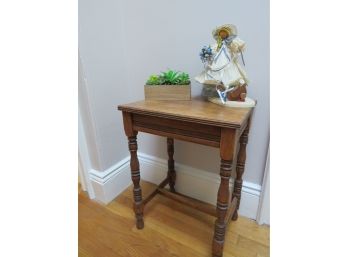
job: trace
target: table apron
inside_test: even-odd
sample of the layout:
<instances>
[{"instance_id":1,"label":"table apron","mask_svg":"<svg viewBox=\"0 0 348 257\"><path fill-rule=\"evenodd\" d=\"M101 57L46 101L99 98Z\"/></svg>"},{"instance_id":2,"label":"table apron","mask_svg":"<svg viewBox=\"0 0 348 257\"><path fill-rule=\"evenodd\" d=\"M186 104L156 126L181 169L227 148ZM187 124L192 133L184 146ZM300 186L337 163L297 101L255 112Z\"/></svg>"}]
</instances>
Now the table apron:
<instances>
[{"instance_id":1,"label":"table apron","mask_svg":"<svg viewBox=\"0 0 348 257\"><path fill-rule=\"evenodd\" d=\"M220 147L221 129L220 127L216 126L201 124L185 121L171 119L139 114L132 113L132 125L134 130L161 136L168 137L181 140L219 148Z\"/></svg>"}]
</instances>

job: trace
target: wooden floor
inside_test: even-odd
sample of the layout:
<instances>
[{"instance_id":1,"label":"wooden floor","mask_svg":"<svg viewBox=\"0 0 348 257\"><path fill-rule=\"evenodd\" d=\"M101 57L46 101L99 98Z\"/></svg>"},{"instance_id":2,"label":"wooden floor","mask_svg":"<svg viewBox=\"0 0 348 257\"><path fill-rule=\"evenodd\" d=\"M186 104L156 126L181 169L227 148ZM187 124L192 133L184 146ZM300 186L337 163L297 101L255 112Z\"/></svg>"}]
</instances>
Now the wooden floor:
<instances>
[{"instance_id":1,"label":"wooden floor","mask_svg":"<svg viewBox=\"0 0 348 257\"><path fill-rule=\"evenodd\" d=\"M107 206L104 206L89 199L84 192L79 191L79 257L200 257L211 257L211 245L215 218L180 204L163 196L158 195L147 204L144 213L145 226L143 230L136 230L132 205L132 192L130 187ZM225 240L224 257L269 257L269 227L257 225L255 221L240 217L237 221L230 223ZM143 196L155 185L142 181Z\"/></svg>"}]
</instances>

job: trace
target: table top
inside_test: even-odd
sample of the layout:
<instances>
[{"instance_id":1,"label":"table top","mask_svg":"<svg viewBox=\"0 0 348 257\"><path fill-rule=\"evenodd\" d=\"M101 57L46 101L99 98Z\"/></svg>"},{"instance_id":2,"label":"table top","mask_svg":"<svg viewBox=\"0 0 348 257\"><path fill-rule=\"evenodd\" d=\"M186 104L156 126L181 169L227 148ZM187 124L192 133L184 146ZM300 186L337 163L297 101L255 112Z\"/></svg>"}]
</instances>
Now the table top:
<instances>
[{"instance_id":1,"label":"table top","mask_svg":"<svg viewBox=\"0 0 348 257\"><path fill-rule=\"evenodd\" d=\"M118 110L133 113L143 114L153 116L193 122L224 127L239 128L245 124L252 111L252 108L231 108L222 106L199 99L199 100L194 99L190 101L160 100L144 100L118 106Z\"/></svg>"}]
</instances>

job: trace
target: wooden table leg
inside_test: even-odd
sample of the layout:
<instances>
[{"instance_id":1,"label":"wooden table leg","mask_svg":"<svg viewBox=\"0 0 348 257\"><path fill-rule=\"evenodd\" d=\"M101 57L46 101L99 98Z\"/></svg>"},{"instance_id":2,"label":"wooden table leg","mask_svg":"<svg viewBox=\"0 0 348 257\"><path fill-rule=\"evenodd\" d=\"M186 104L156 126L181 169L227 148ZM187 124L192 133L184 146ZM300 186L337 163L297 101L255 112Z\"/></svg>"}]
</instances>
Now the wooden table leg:
<instances>
[{"instance_id":1,"label":"wooden table leg","mask_svg":"<svg viewBox=\"0 0 348 257\"><path fill-rule=\"evenodd\" d=\"M220 170L220 174L221 180L218 192L217 203L217 218L215 224L215 228L212 249L213 257L221 257L223 254L223 250L225 235L226 227L225 218L229 205L229 181L231 176L233 159L234 154L236 146L235 142L236 134L235 130L231 129L222 129L221 133L220 150L221 161Z\"/></svg>"},{"instance_id":2,"label":"wooden table leg","mask_svg":"<svg viewBox=\"0 0 348 257\"><path fill-rule=\"evenodd\" d=\"M132 136L128 137L129 143L129 150L131 155L130 160L131 171L131 175L133 183L133 192L134 202L133 206L135 214L136 220L136 227L141 230L144 226L143 215L143 210L142 191L140 185L140 176L139 163L137 155L137 138L135 134L134 136Z\"/></svg>"},{"instance_id":3,"label":"wooden table leg","mask_svg":"<svg viewBox=\"0 0 348 257\"><path fill-rule=\"evenodd\" d=\"M243 183L242 177L244 172L246 157L246 147L248 140L249 129L250 125L250 121L249 121L247 126L244 131L240 137L239 142L240 146L237 159L236 172L236 178L234 182L234 187L232 197L237 197L237 207L232 217L232 220L237 220L238 218L238 211L240 204L242 187Z\"/></svg>"},{"instance_id":4,"label":"wooden table leg","mask_svg":"<svg viewBox=\"0 0 348 257\"><path fill-rule=\"evenodd\" d=\"M174 142L173 138L167 138L167 144L168 160L168 171L167 176L169 180L170 191L173 192L175 192L175 188L176 172L174 166L174 161L173 157L174 153Z\"/></svg>"},{"instance_id":5,"label":"wooden table leg","mask_svg":"<svg viewBox=\"0 0 348 257\"><path fill-rule=\"evenodd\" d=\"M132 115L126 112L122 112L123 116L123 120L124 128L126 134L128 138L128 143L130 154L130 162L131 174L133 185L133 195L134 199L133 208L135 213L136 221L136 228L141 229L144 227L143 214L144 205L142 199L142 191L140 185L140 178L139 161L137 155L137 148L138 150L137 141L137 136L138 132L133 129L133 122Z\"/></svg>"}]
</instances>

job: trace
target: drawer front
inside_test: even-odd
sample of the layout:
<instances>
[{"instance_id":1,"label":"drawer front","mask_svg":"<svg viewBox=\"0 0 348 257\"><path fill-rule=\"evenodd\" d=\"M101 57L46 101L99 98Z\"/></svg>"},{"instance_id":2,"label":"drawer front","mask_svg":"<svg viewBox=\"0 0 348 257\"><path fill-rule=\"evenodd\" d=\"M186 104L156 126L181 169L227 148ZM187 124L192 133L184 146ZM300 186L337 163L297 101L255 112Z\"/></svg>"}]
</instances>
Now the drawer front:
<instances>
[{"instance_id":1,"label":"drawer front","mask_svg":"<svg viewBox=\"0 0 348 257\"><path fill-rule=\"evenodd\" d=\"M171 119L139 114L132 114L133 129L139 131L153 134L168 137L170 137L182 140L210 146L219 147L220 145L220 138L221 130L219 127L202 124L200 124L184 121Z\"/></svg>"}]
</instances>

